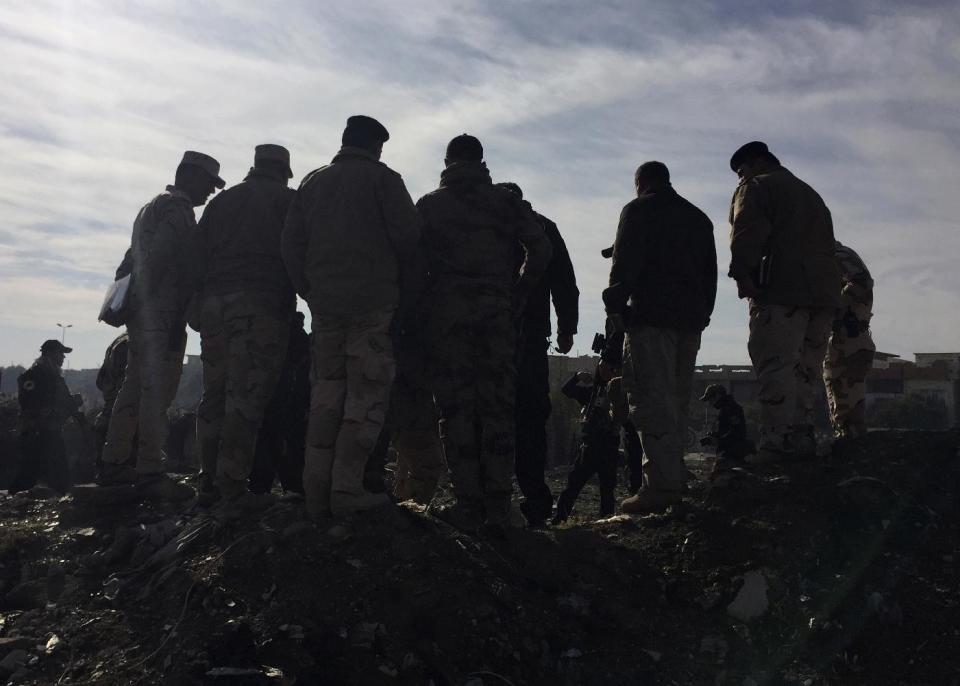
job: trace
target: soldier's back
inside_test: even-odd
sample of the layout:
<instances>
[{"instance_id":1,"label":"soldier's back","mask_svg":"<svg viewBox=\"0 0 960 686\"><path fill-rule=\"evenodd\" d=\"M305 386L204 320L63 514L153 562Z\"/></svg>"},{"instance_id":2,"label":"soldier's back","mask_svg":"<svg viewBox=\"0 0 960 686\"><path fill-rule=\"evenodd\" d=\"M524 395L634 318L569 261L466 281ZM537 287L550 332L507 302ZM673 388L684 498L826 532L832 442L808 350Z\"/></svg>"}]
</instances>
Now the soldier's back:
<instances>
[{"instance_id":1,"label":"soldier's back","mask_svg":"<svg viewBox=\"0 0 960 686\"><path fill-rule=\"evenodd\" d=\"M507 191L488 184L444 186L424 196L417 204L424 221L423 246L428 270L435 288L442 290L452 288L471 294L509 297L515 278L515 253L518 237L517 225L523 215L520 201Z\"/></svg>"}]
</instances>

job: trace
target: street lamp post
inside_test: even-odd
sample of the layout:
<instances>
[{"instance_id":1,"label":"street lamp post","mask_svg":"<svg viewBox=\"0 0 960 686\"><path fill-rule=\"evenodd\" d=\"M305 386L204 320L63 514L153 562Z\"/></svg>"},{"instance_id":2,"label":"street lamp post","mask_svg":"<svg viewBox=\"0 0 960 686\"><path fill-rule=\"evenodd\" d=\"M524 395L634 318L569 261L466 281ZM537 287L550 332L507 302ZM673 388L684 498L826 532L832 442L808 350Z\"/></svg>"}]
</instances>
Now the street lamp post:
<instances>
[{"instance_id":1,"label":"street lamp post","mask_svg":"<svg viewBox=\"0 0 960 686\"><path fill-rule=\"evenodd\" d=\"M67 324L57 323L56 325L61 328L61 344L65 346L65 337L66 329L74 327L72 324Z\"/></svg>"}]
</instances>

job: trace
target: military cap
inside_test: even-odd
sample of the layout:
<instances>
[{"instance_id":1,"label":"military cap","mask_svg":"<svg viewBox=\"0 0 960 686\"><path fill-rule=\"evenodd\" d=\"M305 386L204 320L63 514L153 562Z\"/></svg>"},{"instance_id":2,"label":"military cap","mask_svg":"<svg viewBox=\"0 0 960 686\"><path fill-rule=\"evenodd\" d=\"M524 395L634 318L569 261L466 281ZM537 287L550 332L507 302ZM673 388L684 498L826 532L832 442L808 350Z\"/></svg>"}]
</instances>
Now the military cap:
<instances>
[{"instance_id":1,"label":"military cap","mask_svg":"<svg viewBox=\"0 0 960 686\"><path fill-rule=\"evenodd\" d=\"M72 352L72 348L67 347L59 341L55 339L49 339L42 344L40 350L41 354L54 353L58 352L64 354Z\"/></svg>"},{"instance_id":2,"label":"military cap","mask_svg":"<svg viewBox=\"0 0 960 686\"><path fill-rule=\"evenodd\" d=\"M263 162L271 161L272 162L278 162L284 164L286 168L288 178L292 178L293 174L290 165L290 153L285 147L274 144L262 144L256 146L254 165L256 166Z\"/></svg>"},{"instance_id":3,"label":"military cap","mask_svg":"<svg viewBox=\"0 0 960 686\"><path fill-rule=\"evenodd\" d=\"M465 133L453 138L449 143L446 149L446 159L450 160L473 161L481 161L483 158L483 148L479 140L475 137Z\"/></svg>"},{"instance_id":4,"label":"military cap","mask_svg":"<svg viewBox=\"0 0 960 686\"><path fill-rule=\"evenodd\" d=\"M344 145L355 145L366 146L372 144L381 144L389 140L389 131L378 121L371 117L363 115L353 115L348 118L344 129L342 141Z\"/></svg>"},{"instance_id":5,"label":"military cap","mask_svg":"<svg viewBox=\"0 0 960 686\"><path fill-rule=\"evenodd\" d=\"M767 144L760 141L751 141L740 147L732 156L730 160L730 167L735 173L745 161L758 157L766 158L778 161L774 155L770 152Z\"/></svg>"},{"instance_id":6,"label":"military cap","mask_svg":"<svg viewBox=\"0 0 960 686\"><path fill-rule=\"evenodd\" d=\"M198 167L202 169L214 178L216 187L222 189L225 185L225 181L219 176L220 164L215 158L200 152L187 150L184 153L180 164Z\"/></svg>"},{"instance_id":7,"label":"military cap","mask_svg":"<svg viewBox=\"0 0 960 686\"><path fill-rule=\"evenodd\" d=\"M719 398L727 395L727 391L724 386L717 384L712 384L707 386L703 394L700 398L701 401L713 401Z\"/></svg>"}]
</instances>

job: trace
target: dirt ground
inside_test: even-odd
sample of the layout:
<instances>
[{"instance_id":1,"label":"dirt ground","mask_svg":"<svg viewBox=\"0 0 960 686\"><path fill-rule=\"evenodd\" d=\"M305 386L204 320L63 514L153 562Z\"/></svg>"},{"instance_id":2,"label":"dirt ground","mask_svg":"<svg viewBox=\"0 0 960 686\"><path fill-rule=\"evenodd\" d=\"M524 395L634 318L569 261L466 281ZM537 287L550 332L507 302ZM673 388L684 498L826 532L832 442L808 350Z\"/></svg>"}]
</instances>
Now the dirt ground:
<instances>
[{"instance_id":1,"label":"dirt ground","mask_svg":"<svg viewBox=\"0 0 960 686\"><path fill-rule=\"evenodd\" d=\"M598 492L588 486L571 521L544 531L514 530L505 541L468 537L407 504L343 520L308 523L298 502L279 502L255 518L224 523L203 512L163 509L122 497L110 503L90 487L60 499L44 489L0 499L0 679L25 684L365 684L503 685L540 684L805 684L960 684L960 464L955 433L876 432L843 457L743 471L710 482L711 457L688 460L695 476L682 505L665 515L594 520ZM560 490L565 473L550 474L555 493Z\"/></svg>"}]
</instances>

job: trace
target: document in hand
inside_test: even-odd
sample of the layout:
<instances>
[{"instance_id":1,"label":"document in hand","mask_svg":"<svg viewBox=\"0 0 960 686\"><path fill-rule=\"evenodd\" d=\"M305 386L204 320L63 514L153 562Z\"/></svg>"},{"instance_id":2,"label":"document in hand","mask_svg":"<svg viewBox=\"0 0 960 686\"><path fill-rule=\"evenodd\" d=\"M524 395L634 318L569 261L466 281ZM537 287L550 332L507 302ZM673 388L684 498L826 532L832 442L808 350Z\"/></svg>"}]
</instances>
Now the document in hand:
<instances>
[{"instance_id":1,"label":"document in hand","mask_svg":"<svg viewBox=\"0 0 960 686\"><path fill-rule=\"evenodd\" d=\"M114 282L108 289L101 307L98 319L114 327L124 326L129 318L132 296L132 274L127 274Z\"/></svg>"}]
</instances>

